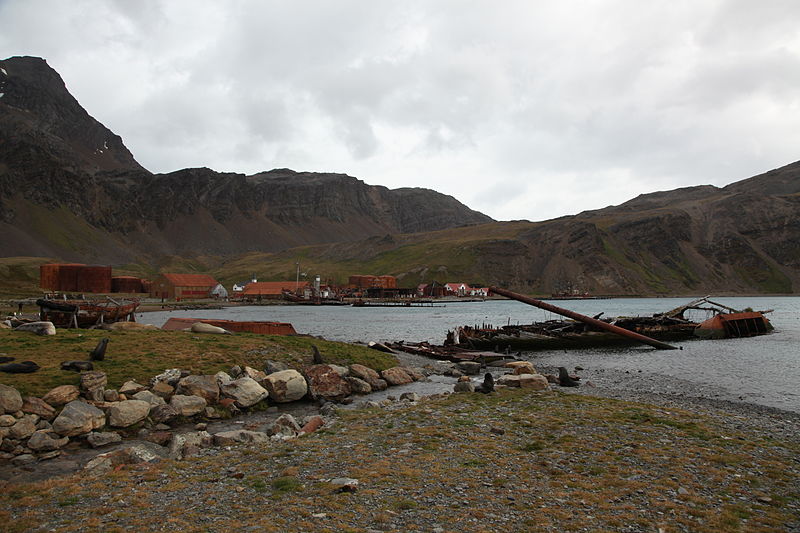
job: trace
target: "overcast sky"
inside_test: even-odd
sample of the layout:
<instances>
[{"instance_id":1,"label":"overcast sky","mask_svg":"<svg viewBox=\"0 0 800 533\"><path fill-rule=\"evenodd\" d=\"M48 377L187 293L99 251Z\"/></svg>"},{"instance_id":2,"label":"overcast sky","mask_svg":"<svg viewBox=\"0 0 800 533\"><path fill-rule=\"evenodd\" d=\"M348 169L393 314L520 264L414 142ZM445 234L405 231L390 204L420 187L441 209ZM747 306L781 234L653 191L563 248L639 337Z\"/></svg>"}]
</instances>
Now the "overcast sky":
<instances>
[{"instance_id":1,"label":"overcast sky","mask_svg":"<svg viewBox=\"0 0 800 533\"><path fill-rule=\"evenodd\" d=\"M274 168L347 173L375 186L433 188L499 220L541 220L621 203L642 193L700 184L724 185L800 159L800 1L794 0L418 1L166 1L0 0L0 58L26 54L43 57L62 75L69 90L92 115L120 136L141 164L155 173L200 166L249 174Z\"/></svg>"}]
</instances>

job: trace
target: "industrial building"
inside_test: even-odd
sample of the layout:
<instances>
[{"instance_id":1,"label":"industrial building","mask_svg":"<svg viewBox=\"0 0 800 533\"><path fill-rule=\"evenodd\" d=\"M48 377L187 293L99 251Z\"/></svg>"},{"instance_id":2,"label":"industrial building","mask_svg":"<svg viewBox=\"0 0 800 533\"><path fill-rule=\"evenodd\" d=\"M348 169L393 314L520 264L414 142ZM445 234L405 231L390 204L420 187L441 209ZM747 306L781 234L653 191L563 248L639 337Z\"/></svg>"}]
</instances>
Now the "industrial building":
<instances>
[{"instance_id":1,"label":"industrial building","mask_svg":"<svg viewBox=\"0 0 800 533\"><path fill-rule=\"evenodd\" d=\"M154 298L183 300L184 299L195 299L210 298L212 290L219 284L212 276L203 274L178 274L169 273L161 275L153 281L150 291L150 296Z\"/></svg>"}]
</instances>

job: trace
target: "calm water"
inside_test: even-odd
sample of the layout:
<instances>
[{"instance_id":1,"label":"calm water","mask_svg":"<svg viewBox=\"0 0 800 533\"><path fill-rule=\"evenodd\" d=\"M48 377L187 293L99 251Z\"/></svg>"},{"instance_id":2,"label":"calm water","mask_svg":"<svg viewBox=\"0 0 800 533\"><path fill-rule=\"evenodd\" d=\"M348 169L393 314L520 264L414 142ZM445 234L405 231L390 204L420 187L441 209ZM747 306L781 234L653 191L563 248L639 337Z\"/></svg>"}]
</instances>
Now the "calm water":
<instances>
[{"instance_id":1,"label":"calm water","mask_svg":"<svg viewBox=\"0 0 800 533\"><path fill-rule=\"evenodd\" d=\"M754 338L713 341L687 341L675 344L683 350L661 351L646 347L569 351L547 351L527 354L536 364L544 366L582 366L590 373L588 377L602 384L603 376L630 375L631 386L663 392L690 394L760 404L800 413L800 297L760 297L756 298L713 298L719 302L735 308L775 309L769 316L776 331L772 334ZM560 317L516 301L488 301L469 303L447 303L442 307L357 308L348 306L260 306L227 308L222 310L157 312L140 316L139 321L161 326L170 316L291 322L298 332L348 342L426 341L441 344L448 330L460 325L527 323ZM606 317L646 315L665 311L686 303L687 299L659 298L568 301L554 302L560 306L591 316L604 311Z\"/></svg>"}]
</instances>

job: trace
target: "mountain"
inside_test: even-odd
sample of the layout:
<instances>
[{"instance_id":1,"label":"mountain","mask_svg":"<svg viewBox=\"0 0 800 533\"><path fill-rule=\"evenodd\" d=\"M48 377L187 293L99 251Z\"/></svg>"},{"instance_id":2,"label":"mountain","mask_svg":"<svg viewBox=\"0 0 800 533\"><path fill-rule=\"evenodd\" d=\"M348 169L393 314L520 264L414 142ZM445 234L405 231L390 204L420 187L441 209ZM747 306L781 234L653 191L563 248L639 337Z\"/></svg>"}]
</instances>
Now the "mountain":
<instances>
[{"instance_id":1,"label":"mountain","mask_svg":"<svg viewBox=\"0 0 800 533\"><path fill-rule=\"evenodd\" d=\"M0 240L4 256L51 256L67 260L121 263L174 255L225 255L261 250L273 251L299 245L357 240L372 235L426 231L491 221L487 216L467 208L452 197L427 189L391 189L369 185L348 175L300 172L278 169L251 175L221 173L205 168L186 169L166 174L152 174L141 166L116 135L90 116L68 92L62 79L42 58L14 57L0 62Z\"/></svg>"},{"instance_id":2,"label":"mountain","mask_svg":"<svg viewBox=\"0 0 800 533\"><path fill-rule=\"evenodd\" d=\"M212 271L221 281L238 281L255 272L261 279L294 279L298 260L304 271L342 282L352 273L395 274L406 288L427 281L463 281L483 285L496 284L526 292L545 294L571 288L598 294L633 295L795 293L800 287L800 161L721 188L705 185L643 195L619 205L542 222L495 222L446 195L426 189L395 189L368 185L352 176L276 169L248 176L197 168L155 175L138 164L119 137L92 118L68 92L61 77L40 58L16 57L0 62L0 251L0 285L16 288L34 280L37 258L125 264L130 274L160 269Z\"/></svg>"},{"instance_id":3,"label":"mountain","mask_svg":"<svg viewBox=\"0 0 800 533\"><path fill-rule=\"evenodd\" d=\"M707 185L642 195L620 205L542 222L499 222L419 234L376 237L343 246L313 246L272 254L252 254L227 263L216 271L220 279L242 277L252 271L263 277L290 276L296 258L301 258L304 269L342 280L348 271L379 272L397 275L405 287L424 282L460 280L483 286L495 284L526 292L547 295L553 292L571 289L609 295L676 295L794 293L800 288L800 161L781 168L722 188Z\"/></svg>"}]
</instances>

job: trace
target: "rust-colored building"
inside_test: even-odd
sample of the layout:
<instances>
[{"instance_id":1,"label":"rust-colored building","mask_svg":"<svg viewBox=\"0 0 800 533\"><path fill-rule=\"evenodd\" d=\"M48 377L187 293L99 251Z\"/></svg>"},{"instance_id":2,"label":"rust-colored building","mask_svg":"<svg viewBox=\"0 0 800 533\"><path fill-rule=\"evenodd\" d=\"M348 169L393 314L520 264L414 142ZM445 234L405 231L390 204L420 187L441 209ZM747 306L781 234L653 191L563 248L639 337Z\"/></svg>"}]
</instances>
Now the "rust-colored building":
<instances>
[{"instance_id":1,"label":"rust-colored building","mask_svg":"<svg viewBox=\"0 0 800 533\"><path fill-rule=\"evenodd\" d=\"M210 291L219 284L212 276L203 274L181 274L167 273L159 276L153 281L150 290L150 295L152 298L173 299L200 299L210 297Z\"/></svg>"},{"instance_id":2,"label":"rust-colored building","mask_svg":"<svg viewBox=\"0 0 800 533\"><path fill-rule=\"evenodd\" d=\"M71 263L63 264L48 264L40 265L40 287L45 290L68 292L93 293L110 293L112 288L111 275L112 270L110 266L90 265Z\"/></svg>"},{"instance_id":3,"label":"rust-colored building","mask_svg":"<svg viewBox=\"0 0 800 533\"><path fill-rule=\"evenodd\" d=\"M298 283L294 281L278 281L276 282L252 282L247 284L241 292L237 292L235 296L247 299L279 299L283 297L283 291L288 291L294 293L305 290L310 284L306 282Z\"/></svg>"},{"instance_id":4,"label":"rust-colored building","mask_svg":"<svg viewBox=\"0 0 800 533\"><path fill-rule=\"evenodd\" d=\"M397 277L386 275L379 276L367 275L354 275L349 277L349 285L353 286L359 289L369 289L373 288L388 289L397 289Z\"/></svg>"}]
</instances>

